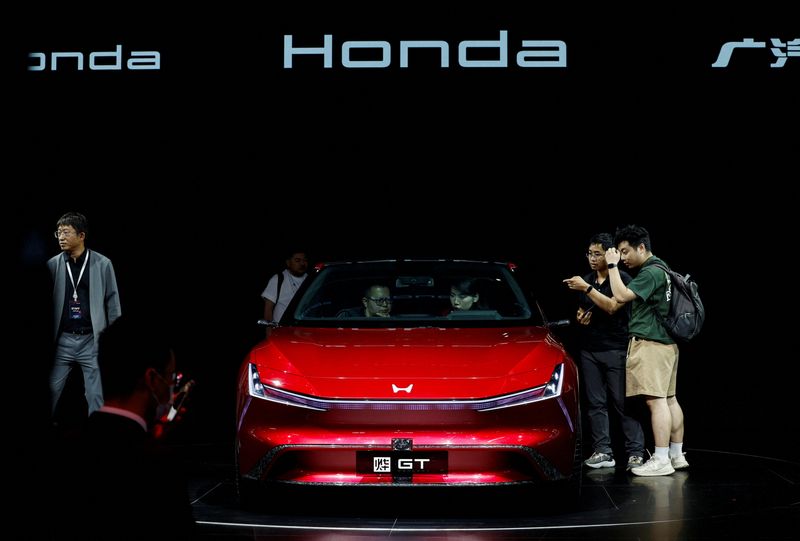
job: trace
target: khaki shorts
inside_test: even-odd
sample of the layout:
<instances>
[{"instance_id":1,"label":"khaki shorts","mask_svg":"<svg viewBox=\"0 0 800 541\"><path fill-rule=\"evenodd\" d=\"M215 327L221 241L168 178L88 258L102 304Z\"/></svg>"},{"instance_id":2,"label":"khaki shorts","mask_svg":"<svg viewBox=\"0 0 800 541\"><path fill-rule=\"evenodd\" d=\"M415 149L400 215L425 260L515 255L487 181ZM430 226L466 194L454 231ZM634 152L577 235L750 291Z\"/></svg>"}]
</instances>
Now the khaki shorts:
<instances>
[{"instance_id":1,"label":"khaki shorts","mask_svg":"<svg viewBox=\"0 0 800 541\"><path fill-rule=\"evenodd\" d=\"M668 344L632 337L629 342L626 366L626 397L644 395L664 398L674 396L676 392L676 380L678 364L678 347L674 344Z\"/></svg>"}]
</instances>

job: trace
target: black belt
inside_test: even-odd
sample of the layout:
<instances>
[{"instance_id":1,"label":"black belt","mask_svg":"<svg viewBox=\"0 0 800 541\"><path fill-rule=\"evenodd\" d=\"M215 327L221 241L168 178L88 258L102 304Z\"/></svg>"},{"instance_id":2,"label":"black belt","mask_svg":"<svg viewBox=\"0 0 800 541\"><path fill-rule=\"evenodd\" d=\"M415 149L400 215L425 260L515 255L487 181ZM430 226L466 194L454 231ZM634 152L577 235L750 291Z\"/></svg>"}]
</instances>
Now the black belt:
<instances>
[{"instance_id":1,"label":"black belt","mask_svg":"<svg viewBox=\"0 0 800 541\"><path fill-rule=\"evenodd\" d=\"M66 333L76 335L86 335L93 334L93 332L92 328L78 328L80 329L67 330L63 331Z\"/></svg>"}]
</instances>

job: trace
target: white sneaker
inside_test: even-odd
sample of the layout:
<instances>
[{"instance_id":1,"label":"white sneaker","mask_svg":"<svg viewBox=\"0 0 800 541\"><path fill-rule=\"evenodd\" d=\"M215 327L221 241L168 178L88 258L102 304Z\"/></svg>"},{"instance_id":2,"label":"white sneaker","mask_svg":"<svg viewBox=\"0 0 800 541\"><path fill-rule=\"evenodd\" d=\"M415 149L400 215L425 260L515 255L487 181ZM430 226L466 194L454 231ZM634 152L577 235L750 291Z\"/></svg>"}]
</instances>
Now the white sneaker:
<instances>
[{"instance_id":1,"label":"white sneaker","mask_svg":"<svg viewBox=\"0 0 800 541\"><path fill-rule=\"evenodd\" d=\"M674 469L677 470L684 469L689 467L689 462L684 458L685 453L683 453L677 457L671 457L671 463Z\"/></svg>"},{"instance_id":2,"label":"white sneaker","mask_svg":"<svg viewBox=\"0 0 800 541\"><path fill-rule=\"evenodd\" d=\"M675 470L669 459L661 459L654 455L643 465L631 469L632 473L639 476L660 476L673 474Z\"/></svg>"}]
</instances>

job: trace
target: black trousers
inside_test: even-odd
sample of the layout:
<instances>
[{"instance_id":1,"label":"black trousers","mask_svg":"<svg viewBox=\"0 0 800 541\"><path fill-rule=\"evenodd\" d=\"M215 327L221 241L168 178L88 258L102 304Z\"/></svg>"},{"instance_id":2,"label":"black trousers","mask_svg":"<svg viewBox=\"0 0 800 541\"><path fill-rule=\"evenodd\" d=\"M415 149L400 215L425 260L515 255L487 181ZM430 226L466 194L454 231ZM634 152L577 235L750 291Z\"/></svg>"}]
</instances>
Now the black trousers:
<instances>
[{"instance_id":1,"label":"black trousers","mask_svg":"<svg viewBox=\"0 0 800 541\"><path fill-rule=\"evenodd\" d=\"M626 349L594 352L581 350L580 358L583 377L583 385L587 402L593 450L597 452L612 454L609 415L609 405L620 420L627 455L644 456L644 436L640 423L625 413L626 369Z\"/></svg>"}]
</instances>

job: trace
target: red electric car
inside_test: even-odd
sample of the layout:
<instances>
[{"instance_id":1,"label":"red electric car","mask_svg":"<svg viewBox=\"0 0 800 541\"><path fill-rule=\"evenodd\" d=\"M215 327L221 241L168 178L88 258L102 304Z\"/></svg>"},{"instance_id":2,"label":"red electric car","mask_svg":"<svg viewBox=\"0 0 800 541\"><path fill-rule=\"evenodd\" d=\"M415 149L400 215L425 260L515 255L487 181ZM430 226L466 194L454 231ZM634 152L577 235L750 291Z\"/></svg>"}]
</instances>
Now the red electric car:
<instances>
[{"instance_id":1,"label":"red electric car","mask_svg":"<svg viewBox=\"0 0 800 541\"><path fill-rule=\"evenodd\" d=\"M270 337L254 347L243 362L238 380L236 454L239 484L385 485L390 486L429 485L460 486L557 483L579 492L581 461L577 367L550 330L539 309L517 282L513 264L454 260L395 260L322 264L308 277Z\"/></svg>"}]
</instances>

